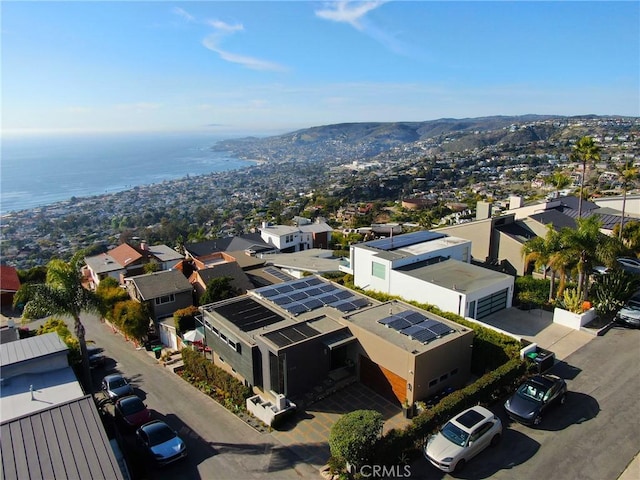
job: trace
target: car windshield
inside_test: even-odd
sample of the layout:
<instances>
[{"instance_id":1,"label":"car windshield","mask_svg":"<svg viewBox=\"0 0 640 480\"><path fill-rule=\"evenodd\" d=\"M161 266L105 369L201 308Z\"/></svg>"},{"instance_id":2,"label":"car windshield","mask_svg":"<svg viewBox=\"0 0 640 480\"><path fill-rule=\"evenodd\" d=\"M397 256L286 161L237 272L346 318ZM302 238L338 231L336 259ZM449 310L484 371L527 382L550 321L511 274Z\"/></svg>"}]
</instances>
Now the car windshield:
<instances>
[{"instance_id":1,"label":"car windshield","mask_svg":"<svg viewBox=\"0 0 640 480\"><path fill-rule=\"evenodd\" d=\"M168 426L164 425L158 425L148 431L147 432L149 440L149 444L152 446L158 445L168 441L174 438L175 434Z\"/></svg>"},{"instance_id":2,"label":"car windshield","mask_svg":"<svg viewBox=\"0 0 640 480\"><path fill-rule=\"evenodd\" d=\"M526 399L530 399L538 401L542 400L546 392L544 387L541 385L529 382L526 382L518 388L517 393L522 397Z\"/></svg>"},{"instance_id":3,"label":"car windshield","mask_svg":"<svg viewBox=\"0 0 640 480\"><path fill-rule=\"evenodd\" d=\"M126 385L126 381L122 378L118 378L110 380L109 384L109 388L113 389L121 387Z\"/></svg>"},{"instance_id":4,"label":"car windshield","mask_svg":"<svg viewBox=\"0 0 640 480\"><path fill-rule=\"evenodd\" d=\"M125 416L131 415L144 410L145 407L142 401L138 399L129 399L124 402L120 402L120 408L122 412Z\"/></svg>"},{"instance_id":5,"label":"car windshield","mask_svg":"<svg viewBox=\"0 0 640 480\"><path fill-rule=\"evenodd\" d=\"M457 445L462 446L466 444L469 434L454 424L449 422L441 429L441 434L450 441Z\"/></svg>"}]
</instances>

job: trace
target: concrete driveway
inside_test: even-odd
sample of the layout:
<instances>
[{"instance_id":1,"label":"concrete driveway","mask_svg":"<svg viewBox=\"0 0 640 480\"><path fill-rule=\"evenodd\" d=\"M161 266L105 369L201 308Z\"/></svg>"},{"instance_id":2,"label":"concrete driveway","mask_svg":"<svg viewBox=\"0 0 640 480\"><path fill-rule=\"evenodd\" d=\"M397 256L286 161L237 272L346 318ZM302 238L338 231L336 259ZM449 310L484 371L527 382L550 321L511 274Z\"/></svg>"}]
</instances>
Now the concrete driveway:
<instances>
[{"instance_id":1,"label":"concrete driveway","mask_svg":"<svg viewBox=\"0 0 640 480\"><path fill-rule=\"evenodd\" d=\"M589 329L577 330L553 323L553 313L538 309L524 311L516 308L509 308L495 313L477 322L486 325L520 339L525 339L555 353L556 359L562 360L583 347L596 338L597 332Z\"/></svg>"}]
</instances>

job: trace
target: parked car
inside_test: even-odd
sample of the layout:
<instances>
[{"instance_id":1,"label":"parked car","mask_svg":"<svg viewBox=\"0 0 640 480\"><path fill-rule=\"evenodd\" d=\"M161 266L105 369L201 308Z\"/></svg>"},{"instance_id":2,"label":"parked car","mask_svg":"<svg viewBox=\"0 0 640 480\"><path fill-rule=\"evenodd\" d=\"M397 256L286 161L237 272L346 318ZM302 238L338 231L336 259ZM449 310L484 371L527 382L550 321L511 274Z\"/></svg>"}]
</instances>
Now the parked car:
<instances>
[{"instance_id":1,"label":"parked car","mask_svg":"<svg viewBox=\"0 0 640 480\"><path fill-rule=\"evenodd\" d=\"M147 407L141 399L135 395L130 395L120 398L116 401L114 411L115 419L127 428L138 428L151 420L151 414Z\"/></svg>"},{"instance_id":2,"label":"parked car","mask_svg":"<svg viewBox=\"0 0 640 480\"><path fill-rule=\"evenodd\" d=\"M567 390L566 382L561 378L554 375L537 375L530 378L518 387L515 393L505 402L504 406L507 413L510 418L520 423L527 425L539 425L542 421L543 415L548 407L554 404L564 404L566 400Z\"/></svg>"},{"instance_id":3,"label":"parked car","mask_svg":"<svg viewBox=\"0 0 640 480\"><path fill-rule=\"evenodd\" d=\"M616 322L625 326L636 328L640 328L640 293L635 293L617 313L615 317Z\"/></svg>"},{"instance_id":4,"label":"parked car","mask_svg":"<svg viewBox=\"0 0 640 480\"><path fill-rule=\"evenodd\" d=\"M499 442L502 432L502 424L500 419L489 410L481 406L474 406L462 412L451 419L441 428L437 434L430 436L424 448L424 454L427 460L442 471L447 472L460 471L468 461L489 446L494 446Z\"/></svg>"},{"instance_id":5,"label":"parked car","mask_svg":"<svg viewBox=\"0 0 640 480\"><path fill-rule=\"evenodd\" d=\"M103 367L105 363L105 356L102 349L96 346L87 346L87 350L89 359L89 364L91 369Z\"/></svg>"},{"instance_id":6,"label":"parked car","mask_svg":"<svg viewBox=\"0 0 640 480\"><path fill-rule=\"evenodd\" d=\"M182 439L178 436L176 432L165 423L159 420L155 420L145 424L136 430L136 439L147 455L149 455L157 465L165 465L183 458L187 456L186 446Z\"/></svg>"},{"instance_id":7,"label":"parked car","mask_svg":"<svg viewBox=\"0 0 640 480\"><path fill-rule=\"evenodd\" d=\"M121 374L112 374L105 377L102 382L102 387L101 387L107 398L114 402L121 397L134 394L133 389L126 379Z\"/></svg>"},{"instance_id":8,"label":"parked car","mask_svg":"<svg viewBox=\"0 0 640 480\"><path fill-rule=\"evenodd\" d=\"M640 260L630 257L621 257L616 259L617 262L621 267L624 270L631 273L640 274Z\"/></svg>"}]
</instances>

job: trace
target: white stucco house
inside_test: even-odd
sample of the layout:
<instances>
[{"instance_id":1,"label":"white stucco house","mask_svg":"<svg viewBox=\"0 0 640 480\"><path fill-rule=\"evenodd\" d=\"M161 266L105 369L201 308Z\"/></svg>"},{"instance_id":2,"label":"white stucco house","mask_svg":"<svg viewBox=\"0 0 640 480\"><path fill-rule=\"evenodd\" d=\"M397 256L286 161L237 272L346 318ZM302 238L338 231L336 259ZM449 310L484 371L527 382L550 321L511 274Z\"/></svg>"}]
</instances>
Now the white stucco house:
<instances>
[{"instance_id":1,"label":"white stucco house","mask_svg":"<svg viewBox=\"0 0 640 480\"><path fill-rule=\"evenodd\" d=\"M362 289L381 292L411 300L434 305L444 311L452 312L462 316L479 319L502 309L511 307L514 285L513 276L476 266L471 264L471 241L434 231L421 231L402 235L379 239L354 245L350 249L350 266L340 269L354 275L354 284Z\"/></svg>"}]
</instances>

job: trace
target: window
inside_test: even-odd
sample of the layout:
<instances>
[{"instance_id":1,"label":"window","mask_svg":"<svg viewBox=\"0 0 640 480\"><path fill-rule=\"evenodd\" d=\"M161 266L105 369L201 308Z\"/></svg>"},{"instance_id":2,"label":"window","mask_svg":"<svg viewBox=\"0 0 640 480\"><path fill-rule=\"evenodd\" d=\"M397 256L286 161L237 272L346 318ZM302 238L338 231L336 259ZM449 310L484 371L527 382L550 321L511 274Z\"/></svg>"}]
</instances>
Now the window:
<instances>
[{"instance_id":1,"label":"window","mask_svg":"<svg viewBox=\"0 0 640 480\"><path fill-rule=\"evenodd\" d=\"M441 382L447 379L448 378L448 374L445 374L441 376L440 379Z\"/></svg>"},{"instance_id":2,"label":"window","mask_svg":"<svg viewBox=\"0 0 640 480\"><path fill-rule=\"evenodd\" d=\"M438 379L434 379L429 382L429 387L433 387L434 386L438 383Z\"/></svg>"},{"instance_id":3,"label":"window","mask_svg":"<svg viewBox=\"0 0 640 480\"><path fill-rule=\"evenodd\" d=\"M219 331L216 327L212 326L210 327L213 333L217 336L219 336Z\"/></svg>"},{"instance_id":4,"label":"window","mask_svg":"<svg viewBox=\"0 0 640 480\"><path fill-rule=\"evenodd\" d=\"M231 339L228 339L227 342L230 347L235 350L237 349L237 345L236 342Z\"/></svg>"},{"instance_id":5,"label":"window","mask_svg":"<svg viewBox=\"0 0 640 480\"><path fill-rule=\"evenodd\" d=\"M372 276L379 278L384 280L386 277L386 269L385 265L380 263L374 262L372 262Z\"/></svg>"},{"instance_id":6,"label":"window","mask_svg":"<svg viewBox=\"0 0 640 480\"><path fill-rule=\"evenodd\" d=\"M454 369L450 372L450 376L453 376L457 374L458 372L458 368L455 369Z\"/></svg>"},{"instance_id":7,"label":"window","mask_svg":"<svg viewBox=\"0 0 640 480\"><path fill-rule=\"evenodd\" d=\"M169 294L171 295L160 296L162 297L155 298L155 304L158 305L175 302L175 298L174 294Z\"/></svg>"},{"instance_id":8,"label":"window","mask_svg":"<svg viewBox=\"0 0 640 480\"><path fill-rule=\"evenodd\" d=\"M227 339L226 335L221 332L220 331L220 336L221 340L224 340L222 341L227 342L228 339Z\"/></svg>"}]
</instances>

